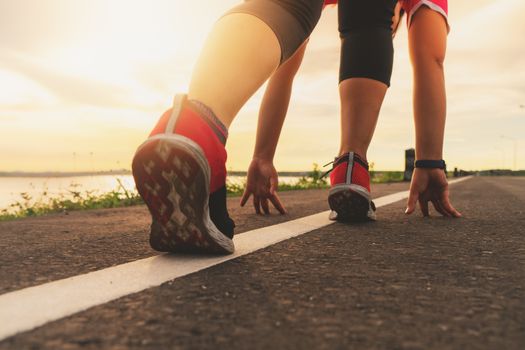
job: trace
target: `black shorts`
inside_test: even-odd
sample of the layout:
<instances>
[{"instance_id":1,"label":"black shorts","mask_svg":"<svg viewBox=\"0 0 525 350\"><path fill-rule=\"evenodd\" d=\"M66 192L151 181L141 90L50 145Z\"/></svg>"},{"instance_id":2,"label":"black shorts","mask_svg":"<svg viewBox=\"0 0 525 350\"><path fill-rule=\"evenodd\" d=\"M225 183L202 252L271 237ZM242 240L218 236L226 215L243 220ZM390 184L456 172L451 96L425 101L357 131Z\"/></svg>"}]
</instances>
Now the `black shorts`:
<instances>
[{"instance_id":1,"label":"black shorts","mask_svg":"<svg viewBox=\"0 0 525 350\"><path fill-rule=\"evenodd\" d=\"M392 71L393 57L393 51L391 25L396 0L340 0L338 7L339 29L342 42L341 47L340 81L350 78L363 77L377 80L389 85ZM323 6L324 0L247 0L227 13L243 13L250 14L259 18L273 30L281 46L281 63L289 59L310 35L319 20Z\"/></svg>"},{"instance_id":2,"label":"black shorts","mask_svg":"<svg viewBox=\"0 0 525 350\"><path fill-rule=\"evenodd\" d=\"M397 0L340 0L338 10L339 28L341 43L340 81L352 78L367 78L379 81L389 86L392 72L394 50L392 42L392 18Z\"/></svg>"}]
</instances>

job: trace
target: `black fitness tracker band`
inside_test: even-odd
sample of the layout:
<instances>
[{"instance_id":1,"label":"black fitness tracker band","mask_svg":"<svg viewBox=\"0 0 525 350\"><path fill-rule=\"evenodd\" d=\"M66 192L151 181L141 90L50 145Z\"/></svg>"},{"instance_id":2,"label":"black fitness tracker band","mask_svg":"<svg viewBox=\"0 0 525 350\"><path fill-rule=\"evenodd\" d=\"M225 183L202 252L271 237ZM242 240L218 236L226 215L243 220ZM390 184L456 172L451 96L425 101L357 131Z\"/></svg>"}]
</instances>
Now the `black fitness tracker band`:
<instances>
[{"instance_id":1,"label":"black fitness tracker band","mask_svg":"<svg viewBox=\"0 0 525 350\"><path fill-rule=\"evenodd\" d=\"M446 164L444 160L416 160L415 163L415 168L428 168L430 169L435 168L440 169L444 169L446 168Z\"/></svg>"}]
</instances>

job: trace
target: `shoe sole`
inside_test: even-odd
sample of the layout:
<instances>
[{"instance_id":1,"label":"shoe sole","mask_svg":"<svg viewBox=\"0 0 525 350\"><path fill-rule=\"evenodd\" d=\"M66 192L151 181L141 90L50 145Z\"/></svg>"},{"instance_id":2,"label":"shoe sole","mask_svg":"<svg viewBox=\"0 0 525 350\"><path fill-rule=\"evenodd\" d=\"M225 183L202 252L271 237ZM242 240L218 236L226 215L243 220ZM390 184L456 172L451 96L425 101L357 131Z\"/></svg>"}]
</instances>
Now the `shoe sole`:
<instances>
[{"instance_id":1,"label":"shoe sole","mask_svg":"<svg viewBox=\"0 0 525 350\"><path fill-rule=\"evenodd\" d=\"M330 191L328 199L329 205L333 212L330 215L330 219L342 222L359 222L374 221L376 220L375 207L365 190L353 185L334 186ZM334 211L337 215L333 215Z\"/></svg>"},{"instance_id":2,"label":"shoe sole","mask_svg":"<svg viewBox=\"0 0 525 350\"><path fill-rule=\"evenodd\" d=\"M209 210L209 194L210 172L208 163L200 147L188 138L178 135L169 135L163 134L151 137L139 147L133 159L132 170L137 189L147 206L152 217L150 244L153 249L163 252L230 254L234 251L233 241L220 232L210 219Z\"/></svg>"}]
</instances>

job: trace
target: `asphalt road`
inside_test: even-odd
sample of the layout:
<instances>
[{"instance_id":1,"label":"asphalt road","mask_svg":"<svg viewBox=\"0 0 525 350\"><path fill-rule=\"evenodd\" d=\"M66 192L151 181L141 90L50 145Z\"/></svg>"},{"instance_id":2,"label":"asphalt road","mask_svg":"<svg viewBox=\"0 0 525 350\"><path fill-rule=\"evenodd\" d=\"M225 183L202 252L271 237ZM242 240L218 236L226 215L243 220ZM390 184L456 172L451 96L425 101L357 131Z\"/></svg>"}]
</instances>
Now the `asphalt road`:
<instances>
[{"instance_id":1,"label":"asphalt road","mask_svg":"<svg viewBox=\"0 0 525 350\"><path fill-rule=\"evenodd\" d=\"M348 349L525 349L525 178L476 178L452 186L452 200L466 217L456 220L437 217L423 218L419 215L405 217L403 201L379 209L379 222L354 225L334 224L248 255L88 310L0 342L0 349L168 349L191 348L266 349ZM80 212L0 224L0 294L155 255L147 245L148 215L143 207ZM250 208L237 209L237 199L231 199L230 206L239 233L326 210L326 190L283 193L282 197L289 210L289 215L255 216ZM405 184L378 185L372 189L375 197L407 189Z\"/></svg>"}]
</instances>

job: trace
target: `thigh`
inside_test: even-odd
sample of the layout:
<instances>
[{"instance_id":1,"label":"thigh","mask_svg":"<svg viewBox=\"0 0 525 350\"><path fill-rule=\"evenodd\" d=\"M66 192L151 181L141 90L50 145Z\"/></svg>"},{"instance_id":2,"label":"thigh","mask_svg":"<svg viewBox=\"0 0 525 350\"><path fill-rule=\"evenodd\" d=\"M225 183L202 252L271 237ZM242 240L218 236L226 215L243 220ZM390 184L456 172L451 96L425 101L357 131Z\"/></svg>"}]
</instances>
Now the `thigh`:
<instances>
[{"instance_id":1,"label":"thigh","mask_svg":"<svg viewBox=\"0 0 525 350\"><path fill-rule=\"evenodd\" d=\"M229 11L228 13L246 13L257 17L267 24L273 30L279 41L282 53L281 63L291 57L310 35L319 20L323 6L323 0L247 0L242 4Z\"/></svg>"},{"instance_id":2,"label":"thigh","mask_svg":"<svg viewBox=\"0 0 525 350\"><path fill-rule=\"evenodd\" d=\"M428 57L437 58L440 62L444 61L446 50L448 29L446 20L441 13L435 11L425 6L421 6L413 15L409 29L409 45L413 60L419 57Z\"/></svg>"}]
</instances>

